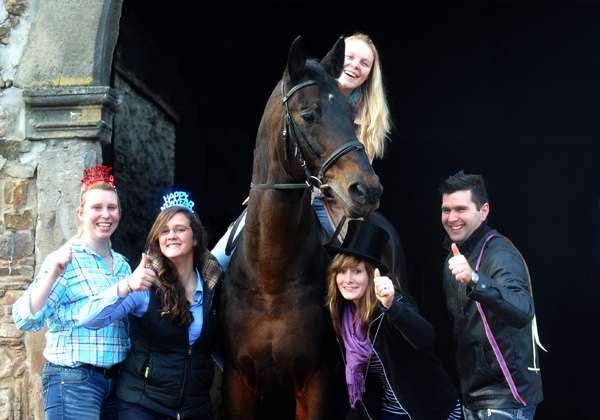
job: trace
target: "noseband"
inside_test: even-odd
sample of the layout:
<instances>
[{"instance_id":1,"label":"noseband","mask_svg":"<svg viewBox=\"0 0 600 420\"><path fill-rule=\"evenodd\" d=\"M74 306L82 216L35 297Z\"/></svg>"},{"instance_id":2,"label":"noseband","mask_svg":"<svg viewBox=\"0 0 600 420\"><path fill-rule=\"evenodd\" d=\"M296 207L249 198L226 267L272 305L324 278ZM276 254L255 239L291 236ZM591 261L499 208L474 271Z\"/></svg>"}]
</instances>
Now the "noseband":
<instances>
[{"instance_id":1,"label":"noseband","mask_svg":"<svg viewBox=\"0 0 600 420\"><path fill-rule=\"evenodd\" d=\"M295 92L305 87L316 84L315 80L307 80L293 87L286 96L283 80L281 84L282 103L285 111L282 136L283 136L284 152L289 173L291 174L291 169L288 148L288 140L291 139L294 152L294 156L297 156L300 164L305 173L306 179L304 183L277 184L257 184L251 183L251 189L299 189L316 187L320 190L330 187L323 183L323 178L327 170L343 155L351 151L359 151L365 148L359 141L355 140L344 144L333 152L323 163L305 138L292 117L289 109L289 105L288 101ZM320 167L317 176L312 175L305 160L300 147L300 141Z\"/></svg>"}]
</instances>

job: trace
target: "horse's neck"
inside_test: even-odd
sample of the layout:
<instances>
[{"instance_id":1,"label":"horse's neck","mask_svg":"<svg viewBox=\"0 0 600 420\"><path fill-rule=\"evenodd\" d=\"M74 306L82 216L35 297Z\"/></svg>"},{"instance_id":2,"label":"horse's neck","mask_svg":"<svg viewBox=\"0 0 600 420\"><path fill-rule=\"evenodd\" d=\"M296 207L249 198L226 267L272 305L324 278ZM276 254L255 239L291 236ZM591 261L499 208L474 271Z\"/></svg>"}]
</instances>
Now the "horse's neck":
<instances>
[{"instance_id":1,"label":"horse's neck","mask_svg":"<svg viewBox=\"0 0 600 420\"><path fill-rule=\"evenodd\" d=\"M298 273L314 273L324 260L323 250L320 246L315 214L311 204L309 189L267 189L251 191L246 219L243 248L243 264L253 273L258 273L260 285L264 290L275 294L291 279L300 278ZM280 184L300 182L287 172L295 167L296 177L304 175L296 159L288 163L285 149L276 147L282 144L281 132L283 112L276 88L269 101L259 127L254 155L252 182L258 184Z\"/></svg>"},{"instance_id":2,"label":"horse's neck","mask_svg":"<svg viewBox=\"0 0 600 420\"><path fill-rule=\"evenodd\" d=\"M253 238L258 246L276 246L288 244L300 245L304 242L312 240L316 220L313 209L310 203L310 192L306 191L264 191L258 200L249 202L247 226L255 225L256 229L259 233L258 237Z\"/></svg>"},{"instance_id":3,"label":"horse's neck","mask_svg":"<svg viewBox=\"0 0 600 420\"><path fill-rule=\"evenodd\" d=\"M257 192L256 196L251 196L247 215L244 240L245 251L250 261L256 261L260 267L261 272L269 276L281 275L315 259L315 253L322 251L318 245L318 232L316 226L317 221L311 204L309 191L276 191L270 190Z\"/></svg>"}]
</instances>

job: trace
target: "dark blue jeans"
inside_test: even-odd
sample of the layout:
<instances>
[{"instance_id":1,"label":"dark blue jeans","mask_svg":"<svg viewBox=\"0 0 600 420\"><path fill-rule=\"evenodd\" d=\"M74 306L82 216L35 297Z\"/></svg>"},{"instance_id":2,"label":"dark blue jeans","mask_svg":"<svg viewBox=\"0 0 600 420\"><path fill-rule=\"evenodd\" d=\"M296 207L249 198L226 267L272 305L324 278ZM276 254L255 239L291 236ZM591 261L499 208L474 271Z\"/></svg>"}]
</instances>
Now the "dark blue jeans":
<instances>
[{"instance_id":1,"label":"dark blue jeans","mask_svg":"<svg viewBox=\"0 0 600 420\"><path fill-rule=\"evenodd\" d=\"M43 396L46 420L117 420L117 412L115 390L116 386L115 379L106 379L103 374L95 371L90 367L79 367L73 368L65 367L46 362L42 375Z\"/></svg>"}]
</instances>

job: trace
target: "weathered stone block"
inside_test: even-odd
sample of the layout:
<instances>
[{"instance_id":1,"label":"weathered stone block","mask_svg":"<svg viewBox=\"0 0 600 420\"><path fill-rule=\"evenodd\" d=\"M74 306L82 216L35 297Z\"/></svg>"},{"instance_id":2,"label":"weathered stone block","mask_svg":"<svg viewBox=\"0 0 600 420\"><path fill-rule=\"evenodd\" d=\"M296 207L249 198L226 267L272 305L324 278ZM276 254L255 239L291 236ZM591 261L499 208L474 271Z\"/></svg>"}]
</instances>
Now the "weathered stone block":
<instances>
[{"instance_id":1,"label":"weathered stone block","mask_svg":"<svg viewBox=\"0 0 600 420\"><path fill-rule=\"evenodd\" d=\"M12 283L19 280L20 278L24 278L23 284L26 288L34 274L32 265L22 262L10 263L0 260L0 287L5 287L5 282ZM20 287L12 286L18 288L24 288Z\"/></svg>"},{"instance_id":2,"label":"weathered stone block","mask_svg":"<svg viewBox=\"0 0 600 420\"><path fill-rule=\"evenodd\" d=\"M14 229L21 230L28 229L32 228L32 218L30 210L27 210L22 213L4 213L4 224L6 229Z\"/></svg>"},{"instance_id":3,"label":"weathered stone block","mask_svg":"<svg viewBox=\"0 0 600 420\"><path fill-rule=\"evenodd\" d=\"M2 304L4 305L11 306L15 303L22 294L22 292L18 291L10 290L5 292L5 296L2 300Z\"/></svg>"},{"instance_id":4,"label":"weathered stone block","mask_svg":"<svg viewBox=\"0 0 600 420\"><path fill-rule=\"evenodd\" d=\"M15 210L19 210L21 206L25 204L27 199L26 192L27 194L27 181L23 180L7 180L4 184L4 199L5 203L13 205Z\"/></svg>"},{"instance_id":5,"label":"weathered stone block","mask_svg":"<svg viewBox=\"0 0 600 420\"><path fill-rule=\"evenodd\" d=\"M0 339L19 339L19 342L25 331L17 329L15 325L13 324L0 324Z\"/></svg>"},{"instance_id":6,"label":"weathered stone block","mask_svg":"<svg viewBox=\"0 0 600 420\"><path fill-rule=\"evenodd\" d=\"M25 1L26 0L6 0L5 5L7 12L13 15L21 16L26 11L27 7Z\"/></svg>"},{"instance_id":7,"label":"weathered stone block","mask_svg":"<svg viewBox=\"0 0 600 420\"><path fill-rule=\"evenodd\" d=\"M0 337L0 347L18 347L23 345L23 341L22 338L8 338Z\"/></svg>"},{"instance_id":8,"label":"weathered stone block","mask_svg":"<svg viewBox=\"0 0 600 420\"><path fill-rule=\"evenodd\" d=\"M85 86L54 89L37 89L29 88L24 90L23 97L27 107L26 132L27 138L34 140L77 138L83 139L88 138L97 139L109 144L112 134L112 126L114 115L118 108L116 95L110 87L100 86Z\"/></svg>"},{"instance_id":9,"label":"weathered stone block","mask_svg":"<svg viewBox=\"0 0 600 420\"><path fill-rule=\"evenodd\" d=\"M0 143L0 155L13 160L15 155L16 156L20 154L28 152L31 148L31 142L27 141L6 140L1 142Z\"/></svg>"},{"instance_id":10,"label":"weathered stone block","mask_svg":"<svg viewBox=\"0 0 600 420\"><path fill-rule=\"evenodd\" d=\"M12 402L14 401L14 394L13 390L8 388L9 389L0 389L0 419L14 419L12 411L13 406Z\"/></svg>"},{"instance_id":11,"label":"weathered stone block","mask_svg":"<svg viewBox=\"0 0 600 420\"><path fill-rule=\"evenodd\" d=\"M31 232L11 232L0 235L0 258L8 260L13 259L13 261L17 259L30 256L33 254L34 246L34 240Z\"/></svg>"},{"instance_id":12,"label":"weathered stone block","mask_svg":"<svg viewBox=\"0 0 600 420\"><path fill-rule=\"evenodd\" d=\"M33 166L27 165L22 163L18 161L9 160L5 165L6 174L12 177L17 178L21 178L25 179L34 177L35 169L37 169Z\"/></svg>"}]
</instances>

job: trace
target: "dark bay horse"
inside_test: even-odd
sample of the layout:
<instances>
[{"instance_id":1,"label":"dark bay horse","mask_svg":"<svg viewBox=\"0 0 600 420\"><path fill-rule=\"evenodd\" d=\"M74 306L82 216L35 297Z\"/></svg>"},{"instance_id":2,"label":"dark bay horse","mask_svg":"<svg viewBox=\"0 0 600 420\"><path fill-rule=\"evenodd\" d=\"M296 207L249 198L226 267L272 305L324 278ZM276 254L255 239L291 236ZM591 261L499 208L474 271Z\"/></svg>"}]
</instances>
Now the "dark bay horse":
<instances>
[{"instance_id":1,"label":"dark bay horse","mask_svg":"<svg viewBox=\"0 0 600 420\"><path fill-rule=\"evenodd\" d=\"M233 420L258 419L270 392L284 389L295 401L295 419L332 419L331 404L334 392L334 366L340 355L324 302L326 286L325 275L328 257L320 241L318 221L311 205L311 183L326 188L340 203L349 217L362 217L378 208L382 187L354 133L354 111L349 99L339 90L336 79L343 69L345 45L341 38L320 63L307 57L303 41L298 37L291 45L284 75L268 101L258 130L245 229L229 264L221 294L219 316L224 363L222 394L225 417Z\"/></svg>"}]
</instances>

